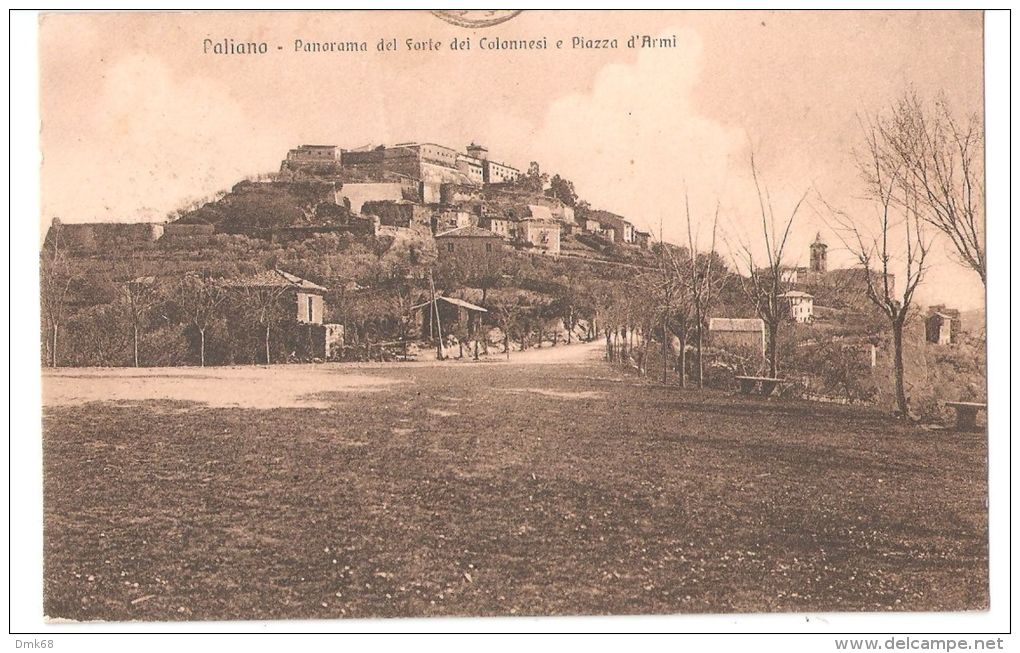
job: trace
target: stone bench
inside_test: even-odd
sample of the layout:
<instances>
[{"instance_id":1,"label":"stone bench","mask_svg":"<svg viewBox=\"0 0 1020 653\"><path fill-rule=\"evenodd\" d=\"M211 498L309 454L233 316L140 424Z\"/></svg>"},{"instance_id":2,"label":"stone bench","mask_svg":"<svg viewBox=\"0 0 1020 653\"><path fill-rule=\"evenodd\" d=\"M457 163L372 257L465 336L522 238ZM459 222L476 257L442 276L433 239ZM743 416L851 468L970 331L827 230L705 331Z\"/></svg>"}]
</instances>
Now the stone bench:
<instances>
[{"instance_id":1,"label":"stone bench","mask_svg":"<svg viewBox=\"0 0 1020 653\"><path fill-rule=\"evenodd\" d=\"M775 390L778 387L785 383L785 379L767 377L735 376L736 379L739 384L741 394L751 394L754 390L760 383L760 391L763 396L770 396Z\"/></svg>"},{"instance_id":2,"label":"stone bench","mask_svg":"<svg viewBox=\"0 0 1020 653\"><path fill-rule=\"evenodd\" d=\"M945 405L954 409L956 413L956 429L960 431L972 431L976 430L976 419L978 412L987 409L987 403L969 402L945 402Z\"/></svg>"}]
</instances>

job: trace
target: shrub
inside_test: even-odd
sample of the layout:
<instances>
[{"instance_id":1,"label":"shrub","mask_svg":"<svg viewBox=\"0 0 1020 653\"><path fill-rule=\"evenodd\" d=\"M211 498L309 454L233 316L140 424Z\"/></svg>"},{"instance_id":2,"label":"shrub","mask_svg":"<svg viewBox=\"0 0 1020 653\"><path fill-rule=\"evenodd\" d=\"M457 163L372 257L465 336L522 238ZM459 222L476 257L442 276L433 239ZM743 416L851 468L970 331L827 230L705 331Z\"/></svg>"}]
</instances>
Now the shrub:
<instances>
[{"instance_id":1,"label":"shrub","mask_svg":"<svg viewBox=\"0 0 1020 653\"><path fill-rule=\"evenodd\" d=\"M62 364L73 366L123 366L132 364L133 357L132 352L133 332L125 305L121 301L89 307L79 312L67 323L62 336L61 354Z\"/></svg>"},{"instance_id":2,"label":"shrub","mask_svg":"<svg viewBox=\"0 0 1020 653\"><path fill-rule=\"evenodd\" d=\"M804 391L852 403L871 402L878 393L875 376L872 372L870 360L870 347L868 343L825 340L821 342L803 342L790 353L789 367L805 377Z\"/></svg>"},{"instance_id":3,"label":"shrub","mask_svg":"<svg viewBox=\"0 0 1020 653\"><path fill-rule=\"evenodd\" d=\"M180 366L188 363L188 343L184 335L184 327L180 325L169 325L160 327L143 333L139 343L140 357L140 365L145 366Z\"/></svg>"},{"instance_id":4,"label":"shrub","mask_svg":"<svg viewBox=\"0 0 1020 653\"><path fill-rule=\"evenodd\" d=\"M923 325L919 320L908 324L904 339L904 359L906 391L912 414L926 421L948 421L953 415L944 406L945 401L985 401L987 390L985 342L980 338L963 337L959 343L948 345L939 345L925 341ZM892 345L886 338L880 346L878 366L875 371L877 386L876 402L885 407L892 407L894 403L892 376Z\"/></svg>"}]
</instances>

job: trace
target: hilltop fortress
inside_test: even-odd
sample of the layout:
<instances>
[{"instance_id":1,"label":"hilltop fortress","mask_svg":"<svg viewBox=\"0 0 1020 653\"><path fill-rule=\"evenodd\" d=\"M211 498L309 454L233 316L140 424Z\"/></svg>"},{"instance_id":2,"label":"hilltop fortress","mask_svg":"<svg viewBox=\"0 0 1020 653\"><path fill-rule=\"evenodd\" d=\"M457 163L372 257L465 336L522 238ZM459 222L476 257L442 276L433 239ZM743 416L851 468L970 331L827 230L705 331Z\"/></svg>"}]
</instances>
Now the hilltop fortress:
<instances>
[{"instance_id":1,"label":"hilltop fortress","mask_svg":"<svg viewBox=\"0 0 1020 653\"><path fill-rule=\"evenodd\" d=\"M216 199L178 214L172 221L153 230L140 230L134 223L70 224L56 221L50 235L58 238L63 247L92 252L117 244L232 233L272 239L293 239L326 232L375 234L407 229L434 236L469 227L476 238L484 229L492 238L534 253L556 255L569 248L574 255L600 257L605 249L615 246L648 247L650 234L638 230L625 217L577 203L572 191L560 199L534 164L527 174L490 156L487 147L472 142L462 150L434 143L410 142L348 149L333 144L304 144L288 150L277 173L264 178L242 181Z\"/></svg>"},{"instance_id":2,"label":"hilltop fortress","mask_svg":"<svg viewBox=\"0 0 1020 653\"><path fill-rule=\"evenodd\" d=\"M289 151L281 166L281 174L296 173L309 173L316 176L327 176L333 174L346 180L362 180L367 177L379 180L389 177L402 177L419 181L430 188L432 197L438 197L439 186L444 183L482 184L514 182L521 176L520 171L513 167L490 159L486 147L472 143L461 152L449 147L431 143L401 143L391 147L383 146L344 150L334 145L302 145Z\"/></svg>"},{"instance_id":3,"label":"hilltop fortress","mask_svg":"<svg viewBox=\"0 0 1020 653\"><path fill-rule=\"evenodd\" d=\"M603 211L592 211L579 222L574 208L533 185L522 183L525 177L519 169L491 158L487 147L472 142L462 150L434 143L405 142L390 146L368 146L347 150L335 145L302 145L290 150L280 165L280 179L308 179L329 180L337 183L336 202L356 214L377 219L380 227L427 228L435 235L466 227L484 228L495 236L521 246L552 254L559 254L564 235L588 234L612 243L647 246L649 235L639 231L621 216Z\"/></svg>"}]
</instances>

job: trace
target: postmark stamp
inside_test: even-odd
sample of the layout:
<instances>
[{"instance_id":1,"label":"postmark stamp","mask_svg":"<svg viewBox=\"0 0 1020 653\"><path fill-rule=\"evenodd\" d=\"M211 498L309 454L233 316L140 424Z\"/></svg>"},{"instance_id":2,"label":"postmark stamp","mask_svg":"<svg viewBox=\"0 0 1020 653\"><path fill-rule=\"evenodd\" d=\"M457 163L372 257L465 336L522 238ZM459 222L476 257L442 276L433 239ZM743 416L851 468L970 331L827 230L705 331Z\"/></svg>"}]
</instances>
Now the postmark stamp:
<instances>
[{"instance_id":1,"label":"postmark stamp","mask_svg":"<svg viewBox=\"0 0 1020 653\"><path fill-rule=\"evenodd\" d=\"M487 9L483 10L433 10L432 13L439 18L447 22L461 27L474 28L490 27L507 21L520 14L523 10L504 10Z\"/></svg>"}]
</instances>

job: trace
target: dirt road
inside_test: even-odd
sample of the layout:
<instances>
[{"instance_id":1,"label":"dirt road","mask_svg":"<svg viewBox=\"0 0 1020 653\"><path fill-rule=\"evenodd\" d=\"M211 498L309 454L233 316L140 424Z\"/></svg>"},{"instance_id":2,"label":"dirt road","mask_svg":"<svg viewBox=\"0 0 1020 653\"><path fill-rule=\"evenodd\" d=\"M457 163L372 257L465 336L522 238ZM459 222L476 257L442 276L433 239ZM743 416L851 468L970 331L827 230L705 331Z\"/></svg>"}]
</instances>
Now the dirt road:
<instances>
[{"instance_id":1,"label":"dirt road","mask_svg":"<svg viewBox=\"0 0 1020 653\"><path fill-rule=\"evenodd\" d=\"M403 363L316 364L256 366L148 368L72 368L43 371L43 406L78 405L95 401L133 401L168 400L200 403L210 407L271 408L328 408L331 404L321 398L331 393L354 393L375 392L402 382L403 370L410 368L491 364L506 365L565 365L597 360L601 354L600 342L578 343L511 353L510 359L494 354L478 362L469 359L431 360Z\"/></svg>"}]
</instances>

